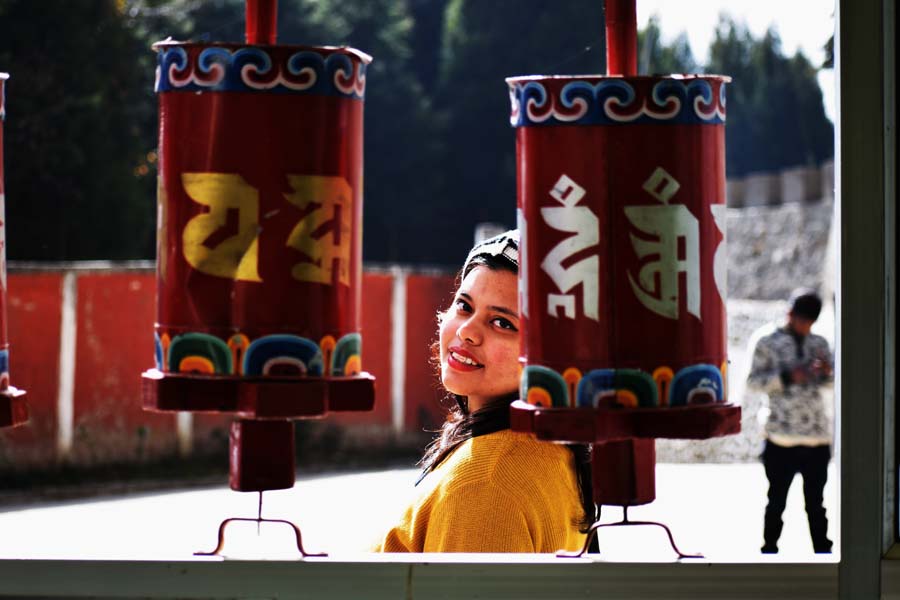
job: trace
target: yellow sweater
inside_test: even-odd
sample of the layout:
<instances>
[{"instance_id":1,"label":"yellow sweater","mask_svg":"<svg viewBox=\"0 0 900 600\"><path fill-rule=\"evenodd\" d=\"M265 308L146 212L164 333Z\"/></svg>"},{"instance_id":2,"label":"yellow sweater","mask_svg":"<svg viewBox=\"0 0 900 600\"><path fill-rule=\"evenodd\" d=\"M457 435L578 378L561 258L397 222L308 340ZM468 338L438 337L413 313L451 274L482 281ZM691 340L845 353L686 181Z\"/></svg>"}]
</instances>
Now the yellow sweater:
<instances>
[{"instance_id":1,"label":"yellow sweater","mask_svg":"<svg viewBox=\"0 0 900 600\"><path fill-rule=\"evenodd\" d=\"M504 430L468 440L462 444L419 484L422 491L405 513L401 521L386 534L378 550L384 552L498 552L545 553L581 549L585 536L577 530L583 513L572 454L565 446L535 440L531 435Z\"/></svg>"}]
</instances>

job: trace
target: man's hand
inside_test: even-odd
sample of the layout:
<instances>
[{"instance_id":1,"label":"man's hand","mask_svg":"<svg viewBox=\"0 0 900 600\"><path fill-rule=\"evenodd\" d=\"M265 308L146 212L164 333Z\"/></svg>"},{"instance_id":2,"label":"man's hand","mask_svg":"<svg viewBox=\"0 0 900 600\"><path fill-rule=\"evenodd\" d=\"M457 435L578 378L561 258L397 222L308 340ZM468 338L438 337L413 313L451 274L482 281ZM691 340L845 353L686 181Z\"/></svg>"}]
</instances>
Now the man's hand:
<instances>
[{"instance_id":1,"label":"man's hand","mask_svg":"<svg viewBox=\"0 0 900 600\"><path fill-rule=\"evenodd\" d=\"M793 368L791 372L791 379L793 384L802 385L808 383L810 379L810 375L805 367L797 365Z\"/></svg>"},{"instance_id":2,"label":"man's hand","mask_svg":"<svg viewBox=\"0 0 900 600\"><path fill-rule=\"evenodd\" d=\"M815 378L821 380L829 378L832 374L833 370L829 362L818 359L814 359L810 365L809 370L811 375Z\"/></svg>"}]
</instances>

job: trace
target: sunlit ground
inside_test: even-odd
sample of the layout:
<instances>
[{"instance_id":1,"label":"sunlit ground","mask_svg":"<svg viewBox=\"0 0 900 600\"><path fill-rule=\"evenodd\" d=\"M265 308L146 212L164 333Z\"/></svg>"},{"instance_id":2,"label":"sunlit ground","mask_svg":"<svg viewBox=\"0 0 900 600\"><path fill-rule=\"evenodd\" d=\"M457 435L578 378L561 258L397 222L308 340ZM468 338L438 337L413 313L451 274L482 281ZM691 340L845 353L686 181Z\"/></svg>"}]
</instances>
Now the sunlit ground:
<instances>
[{"instance_id":1,"label":"sunlit ground","mask_svg":"<svg viewBox=\"0 0 900 600\"><path fill-rule=\"evenodd\" d=\"M191 558L194 551L213 549L219 524L226 517L256 517L258 494L236 493L223 486L205 489L6 508L0 514L0 558L139 559L183 560ZM659 520L670 526L680 549L686 553L703 553L708 560L724 562L766 560L804 561L824 559L813 554L807 526L799 475L790 491L779 555L765 558L759 553L766 488L765 476L760 464L661 464L657 466L657 501L628 511L630 520ZM287 519L300 526L307 551L326 552L335 559L347 559L366 551L397 517L413 489L417 471L405 469L302 478L292 489L264 494L263 517ZM298 557L291 529L285 525L263 524L258 535L255 523L232 523L226 531L224 554L230 558L284 559ZM599 559L614 561L670 561L676 559L661 528L653 527L602 528ZM835 468L832 463L825 493L830 535L839 548ZM620 520L620 508L604 507L603 522Z\"/></svg>"}]
</instances>

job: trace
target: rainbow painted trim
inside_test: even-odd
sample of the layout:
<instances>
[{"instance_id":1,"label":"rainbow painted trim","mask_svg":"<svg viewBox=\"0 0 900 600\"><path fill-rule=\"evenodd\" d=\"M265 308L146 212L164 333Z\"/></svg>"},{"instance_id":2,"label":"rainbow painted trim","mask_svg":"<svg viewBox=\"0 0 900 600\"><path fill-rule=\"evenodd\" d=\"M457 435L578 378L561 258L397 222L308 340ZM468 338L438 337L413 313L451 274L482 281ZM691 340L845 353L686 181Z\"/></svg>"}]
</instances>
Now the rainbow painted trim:
<instances>
[{"instance_id":1,"label":"rainbow painted trim","mask_svg":"<svg viewBox=\"0 0 900 600\"><path fill-rule=\"evenodd\" d=\"M155 352L156 366L159 371L173 373L194 373L208 375L263 377L274 376L355 376L361 372L361 336L357 333L349 333L336 340L331 336L326 336L318 343L306 338L290 334L276 334L264 336L251 341L245 335L238 333L231 336L227 342L214 335L198 332L188 332L175 335L171 340L167 333L155 334Z\"/></svg>"},{"instance_id":2,"label":"rainbow painted trim","mask_svg":"<svg viewBox=\"0 0 900 600\"><path fill-rule=\"evenodd\" d=\"M186 44L163 42L153 45L158 53L155 92L189 92L204 91L328 95L364 100L367 65L372 58L351 48L326 48L275 46L269 47Z\"/></svg>"},{"instance_id":3,"label":"rainbow painted trim","mask_svg":"<svg viewBox=\"0 0 900 600\"><path fill-rule=\"evenodd\" d=\"M527 365L523 370L520 383L520 397L529 404L551 408L574 407L608 409L631 408L660 408L725 403L725 371L711 364L698 364L682 368L675 374L669 367L658 367L652 374L636 369L595 369L583 374L575 368L568 369L561 375L555 370L539 365Z\"/></svg>"},{"instance_id":4,"label":"rainbow painted trim","mask_svg":"<svg viewBox=\"0 0 900 600\"><path fill-rule=\"evenodd\" d=\"M700 124L705 125L724 124L726 114L725 84L730 78L719 76L650 77L623 78L619 77L585 76L561 77L519 77L507 79L511 104L510 122L513 127L551 125L622 125L636 123Z\"/></svg>"}]
</instances>

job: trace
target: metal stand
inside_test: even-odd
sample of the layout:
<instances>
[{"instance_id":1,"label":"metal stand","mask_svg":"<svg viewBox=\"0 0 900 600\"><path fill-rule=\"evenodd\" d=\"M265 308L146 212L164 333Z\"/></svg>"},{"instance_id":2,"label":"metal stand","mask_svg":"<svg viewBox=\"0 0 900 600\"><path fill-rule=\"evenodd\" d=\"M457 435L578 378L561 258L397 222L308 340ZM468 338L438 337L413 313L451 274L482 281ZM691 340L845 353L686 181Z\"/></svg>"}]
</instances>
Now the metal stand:
<instances>
[{"instance_id":1,"label":"metal stand","mask_svg":"<svg viewBox=\"0 0 900 600\"><path fill-rule=\"evenodd\" d=\"M300 529L290 521L279 519L265 519L261 517L262 490L288 489L294 485L294 431L290 421L295 419L322 418L331 412L371 410L374 404L374 376L364 372L349 376L318 377L284 376L273 377L211 376L194 373L171 373L150 369L142 374L142 392L144 409L157 412L186 411L232 413L240 418L231 425L229 440L229 486L236 491L259 491L260 507L257 518L227 518L219 525L217 546L212 550L194 552L196 556L218 556L224 545L224 533L228 524L234 521L256 522L258 527L265 522L287 524L293 529L300 554L304 557L325 557L326 553L308 553L303 547Z\"/></svg>"},{"instance_id":2,"label":"metal stand","mask_svg":"<svg viewBox=\"0 0 900 600\"><path fill-rule=\"evenodd\" d=\"M262 503L262 492L259 492L259 506L257 518L234 517L223 520L218 528L217 541L217 546L211 551L206 552L202 551L193 552L195 556L217 556L223 547L225 542L224 538L225 530L228 524L235 521L250 522L255 522L259 532L259 526L263 523L279 523L287 525L293 529L296 540L297 548L303 558L312 557L328 557L327 553L312 553L305 551L302 542L301 532L298 526L290 521L282 519L269 519L261 517Z\"/></svg>"},{"instance_id":3,"label":"metal stand","mask_svg":"<svg viewBox=\"0 0 900 600\"><path fill-rule=\"evenodd\" d=\"M670 530L665 524L653 521L632 521L628 519L628 506L623 506L623 517L622 521L611 523L603 523L597 522L591 527L586 537L583 548L578 552L572 552L562 551L558 552L556 556L560 558L580 558L587 554L590 545L598 530L605 527L630 526L640 526L645 525L662 527L666 533L671 546L678 556L679 560L689 558L699 559L706 558L701 554L687 554L682 552L676 545L672 534Z\"/></svg>"},{"instance_id":4,"label":"metal stand","mask_svg":"<svg viewBox=\"0 0 900 600\"><path fill-rule=\"evenodd\" d=\"M679 550L668 527L662 523L645 521L630 521L627 515L628 507L649 503L655 499L655 447L647 442L657 438L680 439L707 439L740 432L741 407L728 404L689 405L662 409L651 408L595 409L560 407L546 408L516 401L511 404L511 430L533 434L538 440L593 444L592 473L594 484L594 502L598 505L623 507L623 520L616 523L595 523L589 531L583 549L576 553L561 551L556 555L561 558L577 558L585 555L598 530L602 527L648 525L661 527L666 531L671 546L680 558L705 558L698 554L685 554Z\"/></svg>"}]
</instances>

